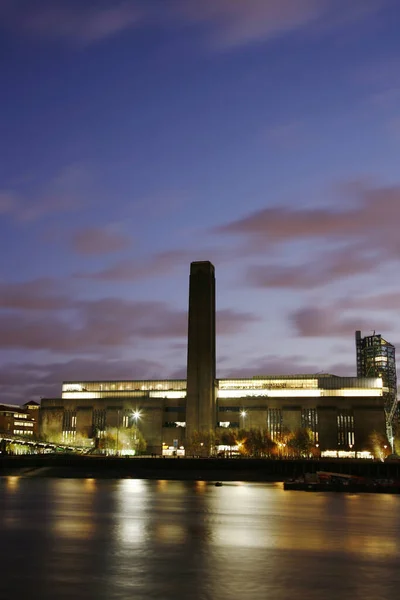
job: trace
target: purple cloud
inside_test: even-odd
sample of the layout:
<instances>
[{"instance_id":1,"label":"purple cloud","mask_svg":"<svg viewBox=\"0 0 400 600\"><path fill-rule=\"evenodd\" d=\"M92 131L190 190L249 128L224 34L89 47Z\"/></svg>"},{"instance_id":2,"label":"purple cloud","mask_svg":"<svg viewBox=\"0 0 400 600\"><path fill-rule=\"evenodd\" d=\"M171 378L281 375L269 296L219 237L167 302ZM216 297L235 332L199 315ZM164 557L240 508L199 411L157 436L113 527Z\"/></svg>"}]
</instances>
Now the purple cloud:
<instances>
[{"instance_id":1,"label":"purple cloud","mask_svg":"<svg viewBox=\"0 0 400 600\"><path fill-rule=\"evenodd\" d=\"M131 243L131 239L127 236L120 233L107 226L105 227L88 227L75 232L72 237L73 248L76 253L84 255L97 255L117 252L128 248Z\"/></svg>"},{"instance_id":2,"label":"purple cloud","mask_svg":"<svg viewBox=\"0 0 400 600\"><path fill-rule=\"evenodd\" d=\"M87 186L88 180L88 172L81 165L70 165L60 170L57 174L42 185L32 185L32 191L29 197L15 190L0 190L0 214L7 215L15 221L22 223L29 223L60 213L67 213L79 210L88 203L83 192Z\"/></svg>"},{"instance_id":3,"label":"purple cloud","mask_svg":"<svg viewBox=\"0 0 400 600\"><path fill-rule=\"evenodd\" d=\"M169 376L162 363L146 360L113 360L103 356L101 361L88 358L80 357L61 363L51 362L44 365L31 362L19 363L9 363L0 367L0 391L3 402L21 404L29 400L34 400L38 401L40 397L59 397L61 393L61 382L67 380L77 381L90 380L113 380L136 379L149 379Z\"/></svg>"},{"instance_id":4,"label":"purple cloud","mask_svg":"<svg viewBox=\"0 0 400 600\"><path fill-rule=\"evenodd\" d=\"M120 261L110 267L91 273L80 272L75 274L75 278L86 279L90 279L102 281L134 281L139 279L146 278L169 273L172 270L184 264L188 264L192 258L193 252L186 250L172 250L158 253L146 260L141 261L128 259Z\"/></svg>"},{"instance_id":5,"label":"purple cloud","mask_svg":"<svg viewBox=\"0 0 400 600\"><path fill-rule=\"evenodd\" d=\"M30 311L66 309L72 305L72 301L67 294L60 294L60 282L50 278L42 278L26 282L5 284L0 282L0 309L21 309Z\"/></svg>"},{"instance_id":6,"label":"purple cloud","mask_svg":"<svg viewBox=\"0 0 400 600\"><path fill-rule=\"evenodd\" d=\"M330 29L342 26L350 22L361 20L381 8L380 0L352 0L352 2L336 0L183 0L174 3L183 16L188 20L207 24L211 29L211 39L214 47L226 49L233 48L247 44L266 40L301 29L317 26L326 33Z\"/></svg>"},{"instance_id":7,"label":"purple cloud","mask_svg":"<svg viewBox=\"0 0 400 600\"><path fill-rule=\"evenodd\" d=\"M188 0L177 3L185 18L208 23L214 26L213 42L218 46L227 48L241 45L260 40L264 40L305 26L321 17L329 6L331 0L237 0L233 2L229 0Z\"/></svg>"},{"instance_id":8,"label":"purple cloud","mask_svg":"<svg viewBox=\"0 0 400 600\"><path fill-rule=\"evenodd\" d=\"M13 3L6 3L3 9L3 20L15 29L22 29L32 34L51 39L63 39L73 43L86 44L97 42L137 26L141 22L142 12L139 7L139 2L132 0L106 0L100 3L92 0L79 1L71 0L37 0L33 3L25 0L17 0Z\"/></svg>"},{"instance_id":9,"label":"purple cloud","mask_svg":"<svg viewBox=\"0 0 400 600\"><path fill-rule=\"evenodd\" d=\"M319 208L305 208L273 206L265 208L215 229L213 233L242 240L247 254L275 256L280 252L283 257L279 262L271 263L271 259L264 265L253 265L247 269L246 282L259 287L277 287L304 289L315 287L348 277L377 272L381 265L400 260L400 245L397 228L397 223L400 218L400 186L384 187L368 187L360 183L354 183L341 188L341 196L336 205ZM299 255L301 262L288 264L281 247L290 247L293 256L293 244L300 244L302 249Z\"/></svg>"},{"instance_id":10,"label":"purple cloud","mask_svg":"<svg viewBox=\"0 0 400 600\"><path fill-rule=\"evenodd\" d=\"M3 1L1 5L3 24L47 39L59 39L81 45L94 43L138 27L146 23L182 22L189 27L194 23L204 24L213 48L228 49L266 40L301 29L317 26L325 31L365 17L381 8L380 0L355 0L351 2L338 0L176 0L154 3L144 0L105 0L101 2L93 0L37 0L33 3L29 0Z\"/></svg>"},{"instance_id":11,"label":"purple cloud","mask_svg":"<svg viewBox=\"0 0 400 600\"><path fill-rule=\"evenodd\" d=\"M320 239L337 241L350 239L366 241L372 238L372 243L387 247L384 243L388 236L391 243L399 250L396 222L400 215L400 186L376 188L368 188L361 184L355 184L342 191L342 196L351 194L350 202L339 201L337 206L324 208L296 208L275 206L262 209L240 219L216 228L214 233L246 236L258 248L261 244L265 247L278 243L300 240Z\"/></svg>"},{"instance_id":12,"label":"purple cloud","mask_svg":"<svg viewBox=\"0 0 400 600\"><path fill-rule=\"evenodd\" d=\"M371 257L363 254L359 248L346 248L323 253L305 262L295 266L274 265L256 266L249 267L246 274L247 282L255 287L278 288L310 289L322 286L343 278L373 272L382 261L379 256Z\"/></svg>"},{"instance_id":13,"label":"purple cloud","mask_svg":"<svg viewBox=\"0 0 400 600\"><path fill-rule=\"evenodd\" d=\"M297 335L303 337L332 337L349 336L354 335L355 330L370 330L372 325L379 331L389 330L391 328L390 323L379 320L378 322L371 323L371 319L349 316L344 316L342 311L333 307L319 307L311 306L294 311L290 316L290 319Z\"/></svg>"},{"instance_id":14,"label":"purple cloud","mask_svg":"<svg viewBox=\"0 0 400 600\"><path fill-rule=\"evenodd\" d=\"M0 312L0 349L11 349L45 350L65 354L72 353L82 355L101 355L108 352L113 348L125 348L133 345L137 341L161 339L185 339L187 332L187 311L173 309L163 302L151 301L129 301L116 298L105 298L97 300L84 300L74 299L66 294L56 293L57 283L50 279L38 279L30 282L0 286L0 308L7 309ZM254 315L228 309L217 312L217 327L220 335L228 335L236 332L257 319Z\"/></svg>"}]
</instances>

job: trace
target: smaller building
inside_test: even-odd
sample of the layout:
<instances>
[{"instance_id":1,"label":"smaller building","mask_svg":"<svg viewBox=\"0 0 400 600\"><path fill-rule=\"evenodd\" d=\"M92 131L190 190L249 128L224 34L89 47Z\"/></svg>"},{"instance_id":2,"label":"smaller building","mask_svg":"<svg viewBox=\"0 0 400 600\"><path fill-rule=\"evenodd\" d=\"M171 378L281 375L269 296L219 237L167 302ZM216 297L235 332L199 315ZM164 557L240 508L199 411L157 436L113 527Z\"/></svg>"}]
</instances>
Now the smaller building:
<instances>
[{"instance_id":1,"label":"smaller building","mask_svg":"<svg viewBox=\"0 0 400 600\"><path fill-rule=\"evenodd\" d=\"M0 404L0 434L16 437L34 437L37 433L38 429L38 419L31 416L30 412L26 406L13 405L9 404Z\"/></svg>"},{"instance_id":2,"label":"smaller building","mask_svg":"<svg viewBox=\"0 0 400 600\"><path fill-rule=\"evenodd\" d=\"M29 416L29 417L33 422L33 436L37 438L39 435L39 420L40 408L40 404L34 401L27 401L22 407L26 412Z\"/></svg>"}]
</instances>

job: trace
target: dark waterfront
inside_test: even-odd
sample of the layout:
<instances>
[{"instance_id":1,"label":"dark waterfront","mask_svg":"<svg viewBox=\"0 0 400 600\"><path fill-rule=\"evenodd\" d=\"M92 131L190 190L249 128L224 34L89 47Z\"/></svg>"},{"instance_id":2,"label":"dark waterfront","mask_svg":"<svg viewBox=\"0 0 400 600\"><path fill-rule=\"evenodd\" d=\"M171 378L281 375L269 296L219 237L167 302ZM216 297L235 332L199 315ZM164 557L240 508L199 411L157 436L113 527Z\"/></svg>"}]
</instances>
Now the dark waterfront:
<instances>
[{"instance_id":1,"label":"dark waterfront","mask_svg":"<svg viewBox=\"0 0 400 600\"><path fill-rule=\"evenodd\" d=\"M149 480L39 479L5 477L0 479L0 526L2 545L2 565L0 583L0 600L19 598L95 600L134 599L176 599L245 600L338 599L390 600L397 597L400 584L400 497L389 495L360 495L284 492L281 484L225 483L221 488L205 482L153 481Z\"/></svg>"}]
</instances>

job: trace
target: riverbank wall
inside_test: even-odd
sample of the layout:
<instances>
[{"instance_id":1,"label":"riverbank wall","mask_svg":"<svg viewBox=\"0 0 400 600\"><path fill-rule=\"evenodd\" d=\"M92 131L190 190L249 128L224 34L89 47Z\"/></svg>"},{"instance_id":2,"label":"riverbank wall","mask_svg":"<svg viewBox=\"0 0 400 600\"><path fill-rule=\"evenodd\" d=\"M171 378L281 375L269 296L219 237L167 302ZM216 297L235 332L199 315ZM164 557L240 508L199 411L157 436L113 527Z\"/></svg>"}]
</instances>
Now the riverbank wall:
<instances>
[{"instance_id":1,"label":"riverbank wall","mask_svg":"<svg viewBox=\"0 0 400 600\"><path fill-rule=\"evenodd\" d=\"M52 455L27 455L23 456L0 456L0 477L13 475L35 477L90 478L126 478L149 479L182 480L276 482L318 471L329 471L375 478L400 480L400 462L388 462L346 459L326 460L281 460L237 458L233 459L173 458L150 458L145 457L129 458L94 456Z\"/></svg>"}]
</instances>

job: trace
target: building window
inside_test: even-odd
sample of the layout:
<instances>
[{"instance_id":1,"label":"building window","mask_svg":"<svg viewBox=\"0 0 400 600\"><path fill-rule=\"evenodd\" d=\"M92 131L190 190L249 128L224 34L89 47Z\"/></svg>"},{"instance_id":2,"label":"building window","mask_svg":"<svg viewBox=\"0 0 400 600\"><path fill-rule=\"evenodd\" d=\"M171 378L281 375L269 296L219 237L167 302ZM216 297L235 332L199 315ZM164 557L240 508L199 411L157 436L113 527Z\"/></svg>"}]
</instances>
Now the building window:
<instances>
[{"instance_id":1,"label":"building window","mask_svg":"<svg viewBox=\"0 0 400 600\"><path fill-rule=\"evenodd\" d=\"M33 435L33 431L28 430L24 430L14 429L13 431L13 435Z\"/></svg>"},{"instance_id":2,"label":"building window","mask_svg":"<svg viewBox=\"0 0 400 600\"><path fill-rule=\"evenodd\" d=\"M273 441L274 440L279 439L282 433L282 411L279 409L274 408L268 409L267 418L267 427L269 435Z\"/></svg>"},{"instance_id":3,"label":"building window","mask_svg":"<svg viewBox=\"0 0 400 600\"><path fill-rule=\"evenodd\" d=\"M354 417L351 410L340 410L337 415L337 424L338 446L344 448L351 447L355 444L354 427Z\"/></svg>"},{"instance_id":4,"label":"building window","mask_svg":"<svg viewBox=\"0 0 400 600\"><path fill-rule=\"evenodd\" d=\"M67 432L74 431L76 428L76 412L71 410L65 410L63 416L63 432Z\"/></svg>"},{"instance_id":5,"label":"building window","mask_svg":"<svg viewBox=\"0 0 400 600\"><path fill-rule=\"evenodd\" d=\"M92 425L95 438L96 437L103 437L104 433L106 429L106 410L94 409L92 417Z\"/></svg>"},{"instance_id":6,"label":"building window","mask_svg":"<svg viewBox=\"0 0 400 600\"><path fill-rule=\"evenodd\" d=\"M302 409L301 416L301 427L310 431L313 443L315 444L319 442L318 435L318 416L317 409L313 408L311 409Z\"/></svg>"}]
</instances>

